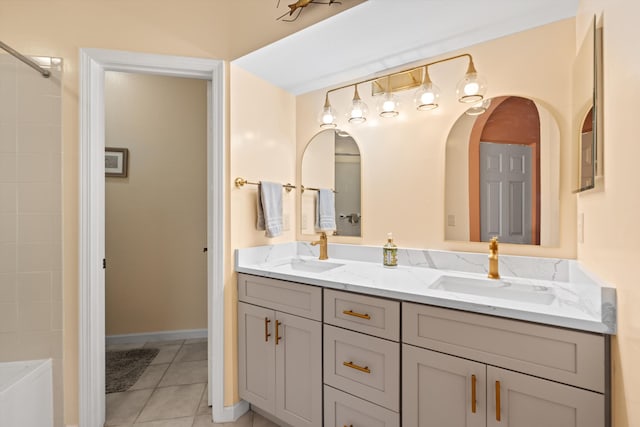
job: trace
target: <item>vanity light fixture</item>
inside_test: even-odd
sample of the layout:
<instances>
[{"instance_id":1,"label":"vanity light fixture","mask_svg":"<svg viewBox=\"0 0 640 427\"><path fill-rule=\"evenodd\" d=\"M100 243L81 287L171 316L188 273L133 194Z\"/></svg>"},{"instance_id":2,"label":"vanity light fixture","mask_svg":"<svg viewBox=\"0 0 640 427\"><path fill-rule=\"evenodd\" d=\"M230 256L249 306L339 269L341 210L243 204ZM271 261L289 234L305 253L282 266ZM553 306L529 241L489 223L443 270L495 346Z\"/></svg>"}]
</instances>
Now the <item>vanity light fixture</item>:
<instances>
[{"instance_id":1,"label":"vanity light fixture","mask_svg":"<svg viewBox=\"0 0 640 427\"><path fill-rule=\"evenodd\" d=\"M428 73L428 68L426 65L423 69L423 75L422 84L415 93L414 98L414 102L417 110L422 111L426 111L434 109L438 107L438 102L440 94L440 89L432 83Z\"/></svg>"},{"instance_id":2,"label":"vanity light fixture","mask_svg":"<svg viewBox=\"0 0 640 427\"><path fill-rule=\"evenodd\" d=\"M363 123L367 120L368 108L367 104L362 101L359 95L357 85L354 85L354 96L352 101L351 110L348 116L349 123L357 123L355 124Z\"/></svg>"},{"instance_id":3,"label":"vanity light fixture","mask_svg":"<svg viewBox=\"0 0 640 427\"><path fill-rule=\"evenodd\" d=\"M327 92L324 106L320 114L320 128L334 128L337 126L336 121L336 115L335 111L331 105L329 101L329 97Z\"/></svg>"},{"instance_id":4,"label":"vanity light fixture","mask_svg":"<svg viewBox=\"0 0 640 427\"><path fill-rule=\"evenodd\" d=\"M459 101L465 103L471 103L480 101L483 99L486 92L486 83L484 79L479 76L475 68L472 57L471 56L466 74L457 86L456 91Z\"/></svg>"},{"instance_id":5,"label":"vanity light fixture","mask_svg":"<svg viewBox=\"0 0 640 427\"><path fill-rule=\"evenodd\" d=\"M378 112L381 117L386 118L395 117L399 115L399 102L397 96L391 91L391 87L390 76L387 76L387 89L378 102Z\"/></svg>"},{"instance_id":6,"label":"vanity light fixture","mask_svg":"<svg viewBox=\"0 0 640 427\"><path fill-rule=\"evenodd\" d=\"M372 82L372 96L380 96L378 103L378 112L381 117L395 117L399 115L399 101L394 92L402 91L414 88L418 88L414 96L414 102L418 111L427 111L437 108L440 94L440 89L432 82L428 73L428 67L444 62L466 57L469 61L468 67L464 77L458 84L456 88L459 102L466 103L476 103L483 100L487 87L486 82L477 72L471 54L465 53L407 69L368 79L328 90L325 97L325 103L320 118L320 124L322 128L336 127L336 114L329 101L329 94L346 88L354 87L354 95L350 110L347 116L349 123L362 123L366 121L367 109L358 92L358 84Z\"/></svg>"}]
</instances>

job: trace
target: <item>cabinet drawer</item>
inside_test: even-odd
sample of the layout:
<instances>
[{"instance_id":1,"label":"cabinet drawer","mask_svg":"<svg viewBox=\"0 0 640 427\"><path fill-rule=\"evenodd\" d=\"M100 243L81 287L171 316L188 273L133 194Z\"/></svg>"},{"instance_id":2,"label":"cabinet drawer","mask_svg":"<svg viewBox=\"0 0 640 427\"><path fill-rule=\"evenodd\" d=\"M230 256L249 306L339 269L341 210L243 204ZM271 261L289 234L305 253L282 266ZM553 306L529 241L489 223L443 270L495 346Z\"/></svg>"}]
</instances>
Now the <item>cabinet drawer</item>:
<instances>
[{"instance_id":1,"label":"cabinet drawer","mask_svg":"<svg viewBox=\"0 0 640 427\"><path fill-rule=\"evenodd\" d=\"M389 409L393 411L399 411L400 348L398 343L338 328L328 325L324 325L324 382L336 388L358 396Z\"/></svg>"},{"instance_id":2,"label":"cabinet drawer","mask_svg":"<svg viewBox=\"0 0 640 427\"><path fill-rule=\"evenodd\" d=\"M397 301L325 289L324 294L324 322L330 324L395 341L399 341L400 315L400 303Z\"/></svg>"},{"instance_id":3,"label":"cabinet drawer","mask_svg":"<svg viewBox=\"0 0 640 427\"><path fill-rule=\"evenodd\" d=\"M411 303L403 303L403 342L486 363L603 393L605 389L605 338L600 335L529 323L525 322Z\"/></svg>"},{"instance_id":4,"label":"cabinet drawer","mask_svg":"<svg viewBox=\"0 0 640 427\"><path fill-rule=\"evenodd\" d=\"M346 426L353 427L400 427L399 414L341 391L325 385L324 388L324 427L342 427Z\"/></svg>"},{"instance_id":5,"label":"cabinet drawer","mask_svg":"<svg viewBox=\"0 0 640 427\"><path fill-rule=\"evenodd\" d=\"M320 321L322 314L322 292L321 288L309 285L300 284L267 278L243 274L238 274L238 300L261 306L315 320Z\"/></svg>"}]
</instances>

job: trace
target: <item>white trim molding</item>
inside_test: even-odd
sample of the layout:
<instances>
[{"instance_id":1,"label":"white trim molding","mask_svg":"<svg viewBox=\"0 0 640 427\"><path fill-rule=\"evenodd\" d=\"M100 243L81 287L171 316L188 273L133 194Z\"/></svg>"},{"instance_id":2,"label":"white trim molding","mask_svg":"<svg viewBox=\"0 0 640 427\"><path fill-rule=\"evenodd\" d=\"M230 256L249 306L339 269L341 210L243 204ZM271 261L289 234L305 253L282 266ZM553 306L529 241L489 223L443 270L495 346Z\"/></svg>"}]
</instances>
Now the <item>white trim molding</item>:
<instances>
[{"instance_id":1,"label":"white trim molding","mask_svg":"<svg viewBox=\"0 0 640 427\"><path fill-rule=\"evenodd\" d=\"M208 80L209 117L208 143L208 317L209 367L209 396L215 423L234 421L249 408L245 401L229 407L224 407L224 238L225 141L225 89L224 62L220 60L149 54L131 52L85 48L80 50L80 185L79 296L80 300L79 349L79 425L86 427L102 427L105 421L104 366L105 338L105 304L103 260L105 255L104 209L104 128L104 75L106 71L136 72Z\"/></svg>"}]
</instances>

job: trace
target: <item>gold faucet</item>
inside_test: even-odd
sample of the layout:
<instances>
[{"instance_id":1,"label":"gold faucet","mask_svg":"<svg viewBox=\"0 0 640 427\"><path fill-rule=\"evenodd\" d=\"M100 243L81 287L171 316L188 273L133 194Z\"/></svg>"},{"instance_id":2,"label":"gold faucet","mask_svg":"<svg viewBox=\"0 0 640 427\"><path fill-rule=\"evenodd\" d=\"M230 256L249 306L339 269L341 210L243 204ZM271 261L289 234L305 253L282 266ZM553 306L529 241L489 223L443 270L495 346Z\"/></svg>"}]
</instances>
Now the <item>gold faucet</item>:
<instances>
[{"instance_id":1,"label":"gold faucet","mask_svg":"<svg viewBox=\"0 0 640 427\"><path fill-rule=\"evenodd\" d=\"M488 277L492 279L499 279L500 277L499 273L498 254L498 238L499 237L495 236L491 238L489 245L489 268Z\"/></svg>"},{"instance_id":2,"label":"gold faucet","mask_svg":"<svg viewBox=\"0 0 640 427\"><path fill-rule=\"evenodd\" d=\"M321 231L319 240L311 242L312 247L313 246L320 245L320 251L319 260L327 260L328 258L328 252L327 247L328 241L326 232L322 232Z\"/></svg>"}]
</instances>

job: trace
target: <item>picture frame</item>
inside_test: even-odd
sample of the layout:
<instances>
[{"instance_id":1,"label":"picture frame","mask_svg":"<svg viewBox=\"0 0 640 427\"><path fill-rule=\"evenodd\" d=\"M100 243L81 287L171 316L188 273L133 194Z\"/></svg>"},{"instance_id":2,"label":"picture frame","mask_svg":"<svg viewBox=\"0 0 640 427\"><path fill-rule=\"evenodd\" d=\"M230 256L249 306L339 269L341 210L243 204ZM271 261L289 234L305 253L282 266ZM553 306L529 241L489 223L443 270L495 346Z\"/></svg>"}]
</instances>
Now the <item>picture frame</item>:
<instances>
[{"instance_id":1,"label":"picture frame","mask_svg":"<svg viewBox=\"0 0 640 427\"><path fill-rule=\"evenodd\" d=\"M124 148L119 148L105 147L105 177L128 177L128 149Z\"/></svg>"}]
</instances>

